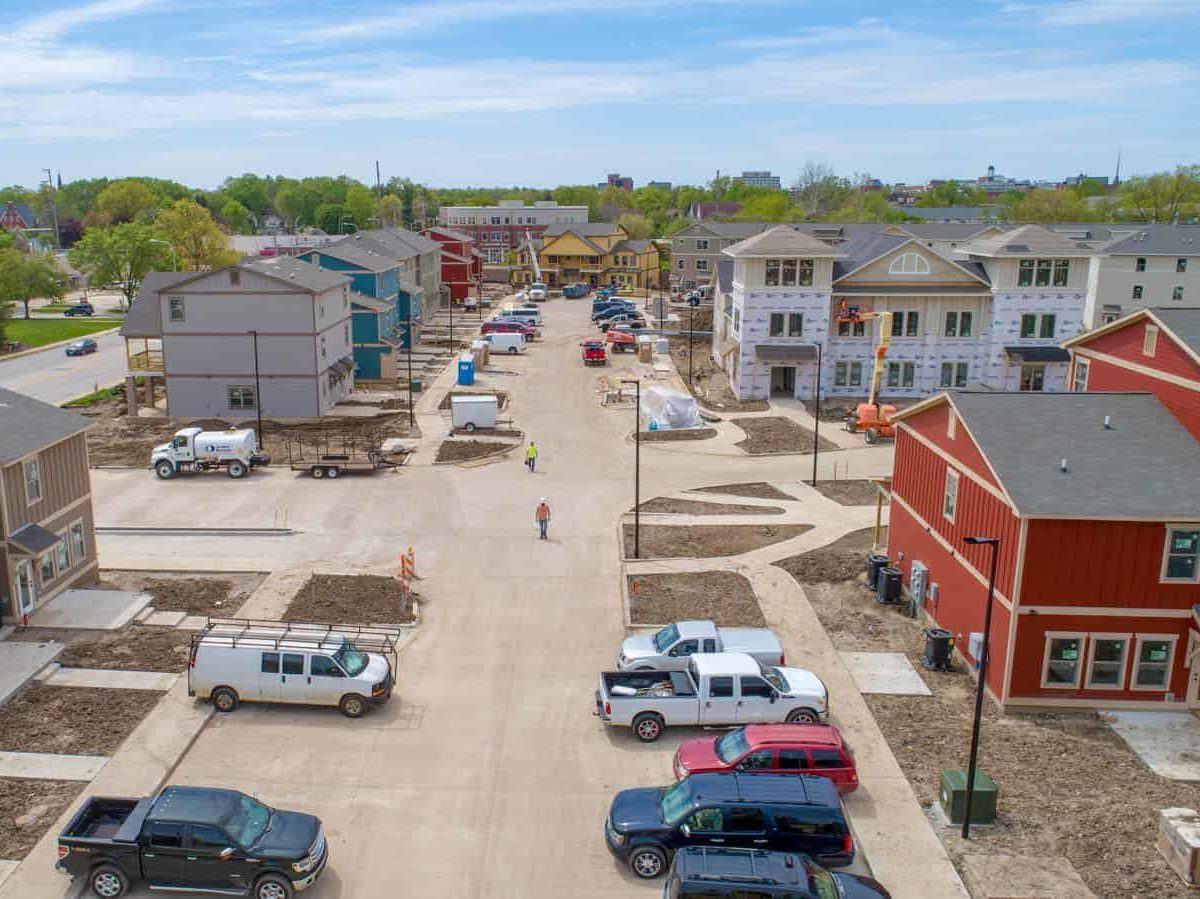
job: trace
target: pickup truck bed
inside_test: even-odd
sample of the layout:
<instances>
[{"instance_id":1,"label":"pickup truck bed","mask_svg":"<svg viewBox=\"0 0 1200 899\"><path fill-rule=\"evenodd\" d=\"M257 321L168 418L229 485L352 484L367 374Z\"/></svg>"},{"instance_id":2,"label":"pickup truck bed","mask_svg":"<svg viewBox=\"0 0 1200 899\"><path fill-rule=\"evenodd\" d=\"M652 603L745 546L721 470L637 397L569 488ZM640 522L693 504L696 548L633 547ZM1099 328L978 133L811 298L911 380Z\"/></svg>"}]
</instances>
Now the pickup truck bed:
<instances>
[{"instance_id":1,"label":"pickup truck bed","mask_svg":"<svg viewBox=\"0 0 1200 899\"><path fill-rule=\"evenodd\" d=\"M74 842L97 841L120 843L136 843L143 824L152 804L150 799L137 800L96 797L88 800L67 826L61 836Z\"/></svg>"},{"instance_id":2,"label":"pickup truck bed","mask_svg":"<svg viewBox=\"0 0 1200 899\"><path fill-rule=\"evenodd\" d=\"M606 690L611 696L670 697L692 697L696 695L694 686L686 671L627 671L625 672L603 672L602 679Z\"/></svg>"}]
</instances>

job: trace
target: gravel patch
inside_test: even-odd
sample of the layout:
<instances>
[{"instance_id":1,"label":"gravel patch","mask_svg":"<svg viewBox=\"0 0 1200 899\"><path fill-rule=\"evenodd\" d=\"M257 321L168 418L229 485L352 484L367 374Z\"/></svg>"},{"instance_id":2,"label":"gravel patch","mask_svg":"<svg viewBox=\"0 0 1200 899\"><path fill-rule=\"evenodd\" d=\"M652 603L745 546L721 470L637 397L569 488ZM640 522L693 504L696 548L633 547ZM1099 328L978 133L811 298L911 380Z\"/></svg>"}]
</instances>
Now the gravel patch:
<instances>
[{"instance_id":1,"label":"gravel patch","mask_svg":"<svg viewBox=\"0 0 1200 899\"><path fill-rule=\"evenodd\" d=\"M750 583L745 577L731 572L713 571L706 572L630 575L629 580L631 621L636 624L666 624L677 620L696 619L711 619L721 626L764 627L766 622Z\"/></svg>"},{"instance_id":2,"label":"gravel patch","mask_svg":"<svg viewBox=\"0 0 1200 899\"><path fill-rule=\"evenodd\" d=\"M640 559L689 557L700 558L733 556L792 538L811 530L813 526L806 524L776 525L702 525L680 526L652 524L643 524L640 529ZM625 523L624 528L626 558L634 558L634 523Z\"/></svg>"}]
</instances>

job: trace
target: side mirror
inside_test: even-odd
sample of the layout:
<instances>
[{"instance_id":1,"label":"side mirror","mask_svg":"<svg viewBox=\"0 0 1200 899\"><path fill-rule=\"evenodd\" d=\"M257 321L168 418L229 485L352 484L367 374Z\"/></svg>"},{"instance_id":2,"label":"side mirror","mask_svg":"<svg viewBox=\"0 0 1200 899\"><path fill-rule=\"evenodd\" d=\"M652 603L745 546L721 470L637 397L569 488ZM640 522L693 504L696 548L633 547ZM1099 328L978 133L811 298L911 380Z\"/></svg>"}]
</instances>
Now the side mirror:
<instances>
[{"instance_id":1,"label":"side mirror","mask_svg":"<svg viewBox=\"0 0 1200 899\"><path fill-rule=\"evenodd\" d=\"M772 692L769 699L769 703L773 704L777 701L778 697L774 692Z\"/></svg>"},{"instance_id":2,"label":"side mirror","mask_svg":"<svg viewBox=\"0 0 1200 899\"><path fill-rule=\"evenodd\" d=\"M681 825L680 830L683 836L687 837L691 837L691 827L685 823Z\"/></svg>"},{"instance_id":3,"label":"side mirror","mask_svg":"<svg viewBox=\"0 0 1200 899\"><path fill-rule=\"evenodd\" d=\"M232 847L226 847L220 851L219 856L222 860L228 860L234 856L236 850Z\"/></svg>"}]
</instances>

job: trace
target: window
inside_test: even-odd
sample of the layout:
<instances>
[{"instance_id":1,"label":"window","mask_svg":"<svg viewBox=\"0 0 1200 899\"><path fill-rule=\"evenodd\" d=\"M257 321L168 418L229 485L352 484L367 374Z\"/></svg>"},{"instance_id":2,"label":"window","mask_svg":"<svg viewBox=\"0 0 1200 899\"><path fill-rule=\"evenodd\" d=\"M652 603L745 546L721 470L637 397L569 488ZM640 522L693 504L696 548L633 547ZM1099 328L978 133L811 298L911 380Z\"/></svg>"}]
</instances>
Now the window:
<instances>
[{"instance_id":1,"label":"window","mask_svg":"<svg viewBox=\"0 0 1200 899\"><path fill-rule=\"evenodd\" d=\"M733 698L733 677L713 677L710 680L709 698Z\"/></svg>"},{"instance_id":2,"label":"window","mask_svg":"<svg viewBox=\"0 0 1200 899\"><path fill-rule=\"evenodd\" d=\"M845 337L853 336L854 337L861 337L865 336L865 322L860 321L848 322L843 321L838 323L838 336Z\"/></svg>"},{"instance_id":3,"label":"window","mask_svg":"<svg viewBox=\"0 0 1200 899\"><path fill-rule=\"evenodd\" d=\"M685 266L685 261L682 257L677 260L677 267L679 270L683 270Z\"/></svg>"},{"instance_id":4,"label":"window","mask_svg":"<svg viewBox=\"0 0 1200 899\"><path fill-rule=\"evenodd\" d=\"M70 538L72 558L75 565L87 557L86 543L84 533L83 521L76 521L70 527Z\"/></svg>"},{"instance_id":5,"label":"window","mask_svg":"<svg viewBox=\"0 0 1200 899\"><path fill-rule=\"evenodd\" d=\"M829 749L813 749L812 754L813 764L816 769L835 769L847 767L841 755L838 751Z\"/></svg>"},{"instance_id":6,"label":"window","mask_svg":"<svg viewBox=\"0 0 1200 899\"><path fill-rule=\"evenodd\" d=\"M1145 356L1152 357L1155 355L1157 339L1159 330L1157 326L1151 325L1146 325L1144 331L1143 346L1142 351Z\"/></svg>"},{"instance_id":7,"label":"window","mask_svg":"<svg viewBox=\"0 0 1200 899\"><path fill-rule=\"evenodd\" d=\"M182 848L182 841L183 825L175 823L161 822L151 822L149 838L151 846L158 848Z\"/></svg>"},{"instance_id":8,"label":"window","mask_svg":"<svg viewBox=\"0 0 1200 899\"><path fill-rule=\"evenodd\" d=\"M1049 286L1051 279L1052 264L1050 260L1046 259L1038 259L1036 262L1035 277L1035 286Z\"/></svg>"},{"instance_id":9,"label":"window","mask_svg":"<svg viewBox=\"0 0 1200 899\"><path fill-rule=\"evenodd\" d=\"M701 258L696 260L696 271L702 271L707 272L709 269L709 260Z\"/></svg>"},{"instance_id":10,"label":"window","mask_svg":"<svg viewBox=\"0 0 1200 899\"><path fill-rule=\"evenodd\" d=\"M797 282L797 260L793 259L782 260L782 269L781 282L783 286L796 286Z\"/></svg>"},{"instance_id":11,"label":"window","mask_svg":"<svg viewBox=\"0 0 1200 899\"><path fill-rule=\"evenodd\" d=\"M492 216L490 219L490 224L495 225L501 224L501 216ZM493 232L493 239L498 239L499 232Z\"/></svg>"},{"instance_id":12,"label":"window","mask_svg":"<svg viewBox=\"0 0 1200 899\"><path fill-rule=\"evenodd\" d=\"M775 337L779 337L783 336L785 315L782 313L770 313L768 336Z\"/></svg>"},{"instance_id":13,"label":"window","mask_svg":"<svg viewBox=\"0 0 1200 899\"><path fill-rule=\"evenodd\" d=\"M893 260L888 269L889 274L915 274L922 275L929 274L931 270L928 261L919 254L910 252L905 253Z\"/></svg>"},{"instance_id":14,"label":"window","mask_svg":"<svg viewBox=\"0 0 1200 899\"><path fill-rule=\"evenodd\" d=\"M965 362L946 362L941 364L939 385L943 388L958 387L965 387L968 379L969 363Z\"/></svg>"},{"instance_id":15,"label":"window","mask_svg":"<svg viewBox=\"0 0 1200 899\"><path fill-rule=\"evenodd\" d=\"M1132 290L1132 300L1142 300L1144 295L1144 289L1143 285L1133 285Z\"/></svg>"},{"instance_id":16,"label":"window","mask_svg":"<svg viewBox=\"0 0 1200 899\"><path fill-rule=\"evenodd\" d=\"M248 410L256 408L254 390L253 386L230 386L228 389L229 409L234 410Z\"/></svg>"},{"instance_id":17,"label":"window","mask_svg":"<svg viewBox=\"0 0 1200 899\"><path fill-rule=\"evenodd\" d=\"M40 467L37 457L25 461L24 466L24 470L26 494L27 503L31 504L40 500L42 496L40 484Z\"/></svg>"},{"instance_id":18,"label":"window","mask_svg":"<svg viewBox=\"0 0 1200 899\"><path fill-rule=\"evenodd\" d=\"M1034 266L1033 260L1021 260L1019 264L1018 281L1018 286L1025 287L1032 286Z\"/></svg>"},{"instance_id":19,"label":"window","mask_svg":"<svg viewBox=\"0 0 1200 899\"><path fill-rule=\"evenodd\" d=\"M737 766L739 770L771 770L773 766L773 750L767 749L762 749L749 754Z\"/></svg>"},{"instance_id":20,"label":"window","mask_svg":"<svg viewBox=\"0 0 1200 899\"><path fill-rule=\"evenodd\" d=\"M803 328L803 316L799 313L788 313L788 336L791 337L801 336Z\"/></svg>"},{"instance_id":21,"label":"window","mask_svg":"<svg viewBox=\"0 0 1200 899\"><path fill-rule=\"evenodd\" d=\"M1193 583L1200 581L1200 529L1190 528L1168 528L1161 581L1181 581Z\"/></svg>"},{"instance_id":22,"label":"window","mask_svg":"<svg viewBox=\"0 0 1200 899\"><path fill-rule=\"evenodd\" d=\"M1074 365L1071 389L1074 392L1085 392L1087 388L1089 363L1087 359L1077 358Z\"/></svg>"},{"instance_id":23,"label":"window","mask_svg":"<svg viewBox=\"0 0 1200 899\"><path fill-rule=\"evenodd\" d=\"M1055 337L1056 316L1051 314L1041 316L1039 338L1048 339Z\"/></svg>"},{"instance_id":24,"label":"window","mask_svg":"<svg viewBox=\"0 0 1200 899\"><path fill-rule=\"evenodd\" d=\"M1079 685L1081 671L1083 636L1078 634L1048 633L1046 637L1046 644L1042 683L1042 687L1076 689Z\"/></svg>"},{"instance_id":25,"label":"window","mask_svg":"<svg viewBox=\"0 0 1200 899\"><path fill-rule=\"evenodd\" d=\"M919 313L915 311L898 311L893 314L892 327L892 337L898 337L902 336L911 337L919 336Z\"/></svg>"},{"instance_id":26,"label":"window","mask_svg":"<svg viewBox=\"0 0 1200 899\"><path fill-rule=\"evenodd\" d=\"M332 658L319 655L314 655L310 657L310 673L313 676L332 677L344 677L344 674Z\"/></svg>"},{"instance_id":27,"label":"window","mask_svg":"<svg viewBox=\"0 0 1200 899\"><path fill-rule=\"evenodd\" d=\"M172 296L168 298L169 308L169 320L172 322L185 322L185 299L181 296Z\"/></svg>"},{"instance_id":28,"label":"window","mask_svg":"<svg viewBox=\"0 0 1200 899\"><path fill-rule=\"evenodd\" d=\"M1182 301L1184 298L1185 288L1182 286L1174 286L1172 294L1172 300L1177 301Z\"/></svg>"},{"instance_id":29,"label":"window","mask_svg":"<svg viewBox=\"0 0 1200 899\"><path fill-rule=\"evenodd\" d=\"M304 656L300 654L284 653L282 661L282 673L285 675L291 674L296 675L302 675L304 670Z\"/></svg>"},{"instance_id":30,"label":"window","mask_svg":"<svg viewBox=\"0 0 1200 899\"><path fill-rule=\"evenodd\" d=\"M801 749L780 749L778 755L778 768L780 771L803 770L808 770L810 766L808 760L806 751Z\"/></svg>"},{"instance_id":31,"label":"window","mask_svg":"<svg viewBox=\"0 0 1200 899\"><path fill-rule=\"evenodd\" d=\"M774 695L771 687L766 681L759 677L753 676L743 676L740 683L742 697L770 698Z\"/></svg>"},{"instance_id":32,"label":"window","mask_svg":"<svg viewBox=\"0 0 1200 899\"><path fill-rule=\"evenodd\" d=\"M959 473L951 468L947 468L944 486L943 513L944 518L953 523L955 519L959 478Z\"/></svg>"},{"instance_id":33,"label":"window","mask_svg":"<svg viewBox=\"0 0 1200 899\"><path fill-rule=\"evenodd\" d=\"M231 286L240 286L240 277L241 273L239 269L234 268L229 270L229 282Z\"/></svg>"},{"instance_id":34,"label":"window","mask_svg":"<svg viewBox=\"0 0 1200 899\"><path fill-rule=\"evenodd\" d=\"M1147 268L1147 261L1145 257L1137 257L1135 263L1135 272L1145 272Z\"/></svg>"},{"instance_id":35,"label":"window","mask_svg":"<svg viewBox=\"0 0 1200 899\"><path fill-rule=\"evenodd\" d=\"M1091 651L1086 686L1091 689L1121 689L1124 685L1125 663L1128 641L1126 636L1094 635L1090 635Z\"/></svg>"},{"instance_id":36,"label":"window","mask_svg":"<svg viewBox=\"0 0 1200 899\"><path fill-rule=\"evenodd\" d=\"M971 336L973 320L973 314L969 311L948 311L946 314L944 336L953 338L957 337L966 338Z\"/></svg>"},{"instance_id":37,"label":"window","mask_svg":"<svg viewBox=\"0 0 1200 899\"><path fill-rule=\"evenodd\" d=\"M260 673L275 674L280 673L280 655L276 652L262 652L261 657Z\"/></svg>"},{"instance_id":38,"label":"window","mask_svg":"<svg viewBox=\"0 0 1200 899\"><path fill-rule=\"evenodd\" d=\"M344 324L344 341L348 344L350 341L350 328L349 324Z\"/></svg>"},{"instance_id":39,"label":"window","mask_svg":"<svg viewBox=\"0 0 1200 899\"><path fill-rule=\"evenodd\" d=\"M500 240L500 232L491 232L491 240L495 242ZM494 221L493 223L499 223Z\"/></svg>"},{"instance_id":40,"label":"window","mask_svg":"<svg viewBox=\"0 0 1200 899\"><path fill-rule=\"evenodd\" d=\"M759 808L747 807L731 807L725 811L725 832L740 833L756 833L765 831L765 817L763 811Z\"/></svg>"},{"instance_id":41,"label":"window","mask_svg":"<svg viewBox=\"0 0 1200 899\"><path fill-rule=\"evenodd\" d=\"M1022 339L1033 338L1037 331L1037 316L1032 314L1025 314L1021 316L1020 329L1020 336Z\"/></svg>"},{"instance_id":42,"label":"window","mask_svg":"<svg viewBox=\"0 0 1200 899\"><path fill-rule=\"evenodd\" d=\"M191 843L192 847L214 854L218 854L222 850L230 847L232 842L229 836L222 831L215 827L204 825L193 824L190 831Z\"/></svg>"},{"instance_id":43,"label":"window","mask_svg":"<svg viewBox=\"0 0 1200 899\"><path fill-rule=\"evenodd\" d=\"M1044 383L1046 366L1042 364L1021 365L1019 387L1019 391L1034 392L1044 391Z\"/></svg>"},{"instance_id":44,"label":"window","mask_svg":"<svg viewBox=\"0 0 1200 899\"><path fill-rule=\"evenodd\" d=\"M1067 286L1069 279L1069 260L1060 259L1054 261L1053 276L1053 286L1063 287Z\"/></svg>"},{"instance_id":45,"label":"window","mask_svg":"<svg viewBox=\"0 0 1200 899\"><path fill-rule=\"evenodd\" d=\"M858 387L862 385L862 363L856 361L850 363L850 370L849 381L851 387Z\"/></svg>"},{"instance_id":46,"label":"window","mask_svg":"<svg viewBox=\"0 0 1200 899\"><path fill-rule=\"evenodd\" d=\"M54 563L54 554L53 550L48 550L39 556L39 571L41 580L43 584L53 581L56 575Z\"/></svg>"},{"instance_id":47,"label":"window","mask_svg":"<svg viewBox=\"0 0 1200 899\"><path fill-rule=\"evenodd\" d=\"M765 286L779 286L780 282L780 260L776 259L767 259L765 265Z\"/></svg>"},{"instance_id":48,"label":"window","mask_svg":"<svg viewBox=\"0 0 1200 899\"><path fill-rule=\"evenodd\" d=\"M697 652L699 647L699 641L694 639L681 641L670 650L669 655L672 657L689 657Z\"/></svg>"},{"instance_id":49,"label":"window","mask_svg":"<svg viewBox=\"0 0 1200 899\"><path fill-rule=\"evenodd\" d=\"M846 362L837 362L835 365L835 373L834 380L835 386L842 387L847 386L847 377L848 367Z\"/></svg>"},{"instance_id":50,"label":"window","mask_svg":"<svg viewBox=\"0 0 1200 899\"><path fill-rule=\"evenodd\" d=\"M1176 267L1175 271L1178 273L1185 273L1187 270L1187 266L1188 262L1187 258L1181 258L1183 257L1177 259Z\"/></svg>"},{"instance_id":51,"label":"window","mask_svg":"<svg viewBox=\"0 0 1200 899\"><path fill-rule=\"evenodd\" d=\"M915 362L890 362L887 368L887 387L912 387L915 379Z\"/></svg>"},{"instance_id":52,"label":"window","mask_svg":"<svg viewBox=\"0 0 1200 899\"><path fill-rule=\"evenodd\" d=\"M740 308L736 307L733 310L733 332L736 337L740 334L740 327L741 315Z\"/></svg>"},{"instance_id":53,"label":"window","mask_svg":"<svg viewBox=\"0 0 1200 899\"><path fill-rule=\"evenodd\" d=\"M68 547L66 540L66 534L64 531L54 548L57 569L60 574L68 570L71 566Z\"/></svg>"},{"instance_id":54,"label":"window","mask_svg":"<svg viewBox=\"0 0 1200 899\"><path fill-rule=\"evenodd\" d=\"M822 834L832 836L841 836L843 832L836 821L825 820L827 821L807 820L798 816L792 812L780 809L771 811L776 824L781 832L793 835L802 835L809 836L817 834Z\"/></svg>"},{"instance_id":55,"label":"window","mask_svg":"<svg viewBox=\"0 0 1200 899\"><path fill-rule=\"evenodd\" d=\"M692 833L711 833L720 832L722 825L722 814L720 808L710 808L696 811L687 819L687 826Z\"/></svg>"},{"instance_id":56,"label":"window","mask_svg":"<svg viewBox=\"0 0 1200 899\"><path fill-rule=\"evenodd\" d=\"M1130 689L1164 690L1169 687L1170 673L1175 641L1174 636L1152 636L1138 635L1134 673Z\"/></svg>"},{"instance_id":57,"label":"window","mask_svg":"<svg viewBox=\"0 0 1200 899\"><path fill-rule=\"evenodd\" d=\"M799 286L812 286L814 279L814 273L815 265L813 260L809 259L801 259L799 262L799 269L798 282Z\"/></svg>"},{"instance_id":58,"label":"window","mask_svg":"<svg viewBox=\"0 0 1200 899\"><path fill-rule=\"evenodd\" d=\"M709 240L705 239L696 239L696 251L709 251Z\"/></svg>"}]
</instances>

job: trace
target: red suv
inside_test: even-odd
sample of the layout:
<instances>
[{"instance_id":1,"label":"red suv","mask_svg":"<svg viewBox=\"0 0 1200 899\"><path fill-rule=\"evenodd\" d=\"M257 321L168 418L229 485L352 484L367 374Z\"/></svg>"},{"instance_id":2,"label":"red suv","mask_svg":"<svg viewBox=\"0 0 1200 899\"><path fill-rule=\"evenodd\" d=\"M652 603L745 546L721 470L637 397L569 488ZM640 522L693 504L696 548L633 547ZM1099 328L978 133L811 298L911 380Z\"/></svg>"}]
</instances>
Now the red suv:
<instances>
[{"instance_id":1,"label":"red suv","mask_svg":"<svg viewBox=\"0 0 1200 899\"><path fill-rule=\"evenodd\" d=\"M484 322L480 327L480 334L485 335L491 333L521 333L527 340L531 340L536 332L534 325L515 321L504 321L490 320Z\"/></svg>"},{"instance_id":2,"label":"red suv","mask_svg":"<svg viewBox=\"0 0 1200 899\"><path fill-rule=\"evenodd\" d=\"M672 766L677 781L696 773L735 771L815 775L831 779L841 794L851 792L859 786L854 755L836 727L829 725L776 724L772 725L750 725L730 731L719 737L699 737L682 742L675 755Z\"/></svg>"}]
</instances>

